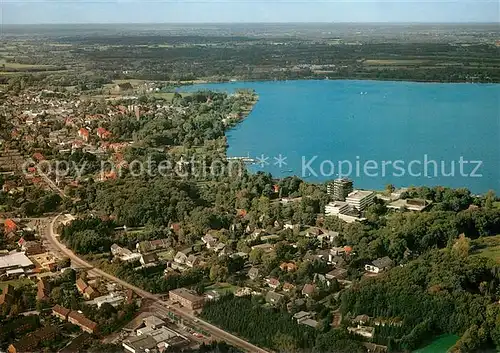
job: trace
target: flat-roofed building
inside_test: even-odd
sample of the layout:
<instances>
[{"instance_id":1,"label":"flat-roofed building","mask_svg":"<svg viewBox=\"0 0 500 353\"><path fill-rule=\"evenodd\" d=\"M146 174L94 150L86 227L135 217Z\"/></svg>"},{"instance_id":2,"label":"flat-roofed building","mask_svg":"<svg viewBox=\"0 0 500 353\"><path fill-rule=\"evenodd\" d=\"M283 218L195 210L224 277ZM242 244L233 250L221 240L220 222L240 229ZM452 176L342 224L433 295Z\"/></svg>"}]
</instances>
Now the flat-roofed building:
<instances>
[{"instance_id":1,"label":"flat-roofed building","mask_svg":"<svg viewBox=\"0 0 500 353\"><path fill-rule=\"evenodd\" d=\"M149 335L142 335L140 336L132 337L122 342L122 346L128 351L132 353L140 353L149 351L157 347L157 342Z\"/></svg>"},{"instance_id":2,"label":"flat-roofed building","mask_svg":"<svg viewBox=\"0 0 500 353\"><path fill-rule=\"evenodd\" d=\"M341 214L346 214L349 209L349 205L347 202L341 201L335 201L328 203L325 207L325 215L328 216L335 216Z\"/></svg>"},{"instance_id":3,"label":"flat-roofed building","mask_svg":"<svg viewBox=\"0 0 500 353\"><path fill-rule=\"evenodd\" d=\"M34 266L33 262L26 256L24 252L15 252L4 256L0 256L0 274L5 273L7 270L20 269L20 268L25 269L33 268Z\"/></svg>"},{"instance_id":4,"label":"flat-roofed building","mask_svg":"<svg viewBox=\"0 0 500 353\"><path fill-rule=\"evenodd\" d=\"M171 301L179 302L182 306L187 308L191 310L195 310L199 309L203 307L205 301L204 297L198 296L192 291L185 288L180 288L169 291L169 297Z\"/></svg>"},{"instance_id":5,"label":"flat-roofed building","mask_svg":"<svg viewBox=\"0 0 500 353\"><path fill-rule=\"evenodd\" d=\"M351 192L345 200L346 203L360 211L363 211L374 203L375 194L373 191L361 190L355 190Z\"/></svg>"}]
</instances>

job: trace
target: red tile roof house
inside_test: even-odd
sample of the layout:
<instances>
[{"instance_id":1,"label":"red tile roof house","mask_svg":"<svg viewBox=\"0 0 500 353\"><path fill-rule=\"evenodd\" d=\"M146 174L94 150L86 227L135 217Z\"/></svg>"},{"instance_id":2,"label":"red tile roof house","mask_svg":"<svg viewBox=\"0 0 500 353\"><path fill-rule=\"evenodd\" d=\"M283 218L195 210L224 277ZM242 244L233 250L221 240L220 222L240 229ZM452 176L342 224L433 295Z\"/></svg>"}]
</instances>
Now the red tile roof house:
<instances>
[{"instance_id":1,"label":"red tile roof house","mask_svg":"<svg viewBox=\"0 0 500 353\"><path fill-rule=\"evenodd\" d=\"M52 309L52 315L53 315L61 319L62 320L66 321L70 312L71 312L70 310L59 305L55 305Z\"/></svg>"},{"instance_id":2,"label":"red tile roof house","mask_svg":"<svg viewBox=\"0 0 500 353\"><path fill-rule=\"evenodd\" d=\"M4 223L4 233L7 234L11 232L13 232L17 231L18 227L16 223L11 219L6 219Z\"/></svg>"},{"instance_id":3,"label":"red tile roof house","mask_svg":"<svg viewBox=\"0 0 500 353\"><path fill-rule=\"evenodd\" d=\"M78 278L76 281L76 286L78 290L81 294L83 294L85 290L88 286L81 278Z\"/></svg>"},{"instance_id":4,"label":"red tile roof house","mask_svg":"<svg viewBox=\"0 0 500 353\"><path fill-rule=\"evenodd\" d=\"M316 285L314 284L305 284L302 290L302 294L308 297L311 297L316 291Z\"/></svg>"},{"instance_id":5,"label":"red tile roof house","mask_svg":"<svg viewBox=\"0 0 500 353\"><path fill-rule=\"evenodd\" d=\"M38 162L45 160L45 157L40 153L38 152L33 154L33 159L37 161Z\"/></svg>"},{"instance_id":6,"label":"red tile roof house","mask_svg":"<svg viewBox=\"0 0 500 353\"><path fill-rule=\"evenodd\" d=\"M106 128L99 127L101 128L97 128L97 132L96 132L98 137L102 139L107 139L111 136L111 132L105 129Z\"/></svg>"},{"instance_id":7,"label":"red tile roof house","mask_svg":"<svg viewBox=\"0 0 500 353\"><path fill-rule=\"evenodd\" d=\"M89 132L88 130L84 128L80 128L78 132L78 136L84 140L84 141L88 141L89 137Z\"/></svg>"},{"instance_id":8,"label":"red tile roof house","mask_svg":"<svg viewBox=\"0 0 500 353\"><path fill-rule=\"evenodd\" d=\"M79 313L75 311L71 311L68 316L68 321L78 326L84 331L90 333L96 333L98 324L94 322L85 317L84 315Z\"/></svg>"},{"instance_id":9,"label":"red tile roof house","mask_svg":"<svg viewBox=\"0 0 500 353\"><path fill-rule=\"evenodd\" d=\"M267 279L266 281L269 287L274 288L272 289L277 289L280 285L280 281L278 279L274 278L269 278L271 279Z\"/></svg>"}]
</instances>

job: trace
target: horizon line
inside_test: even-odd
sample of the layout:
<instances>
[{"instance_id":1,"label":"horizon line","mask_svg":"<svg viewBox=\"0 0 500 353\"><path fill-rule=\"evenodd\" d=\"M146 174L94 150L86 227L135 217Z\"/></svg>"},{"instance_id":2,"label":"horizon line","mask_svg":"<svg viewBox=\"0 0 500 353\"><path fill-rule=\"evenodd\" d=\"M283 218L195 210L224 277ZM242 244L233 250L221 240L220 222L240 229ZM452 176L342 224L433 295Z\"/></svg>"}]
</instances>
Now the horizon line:
<instances>
[{"instance_id":1,"label":"horizon line","mask_svg":"<svg viewBox=\"0 0 500 353\"><path fill-rule=\"evenodd\" d=\"M406 22L388 21L368 21L370 22L350 21L281 21L267 22L261 21L253 22L240 21L242 22L54 22L32 23L4 23L0 22L0 26L12 26L63 25L229 25L252 24L257 24L261 25L266 24L342 24L381 24L404 25L461 25L474 24L495 25L499 25L500 21L496 22L486 21L470 21L458 22L454 21L446 22L438 22L410 21Z\"/></svg>"}]
</instances>

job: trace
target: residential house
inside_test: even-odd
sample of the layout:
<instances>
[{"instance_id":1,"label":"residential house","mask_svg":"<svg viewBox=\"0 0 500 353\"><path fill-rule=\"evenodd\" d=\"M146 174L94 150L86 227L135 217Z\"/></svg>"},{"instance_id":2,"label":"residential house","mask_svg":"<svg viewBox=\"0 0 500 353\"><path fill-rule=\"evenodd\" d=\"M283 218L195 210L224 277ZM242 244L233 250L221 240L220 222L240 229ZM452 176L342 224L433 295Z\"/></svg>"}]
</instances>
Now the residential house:
<instances>
[{"instance_id":1,"label":"residential house","mask_svg":"<svg viewBox=\"0 0 500 353\"><path fill-rule=\"evenodd\" d=\"M107 139L111 137L111 132L105 129L106 128L99 127L96 131L97 136L101 139Z\"/></svg>"},{"instance_id":2,"label":"residential house","mask_svg":"<svg viewBox=\"0 0 500 353\"><path fill-rule=\"evenodd\" d=\"M367 342L362 342L362 344L366 349L367 353L386 353L388 352L388 348L387 346L379 345L373 343Z\"/></svg>"},{"instance_id":3,"label":"residential house","mask_svg":"<svg viewBox=\"0 0 500 353\"><path fill-rule=\"evenodd\" d=\"M302 291L302 295L306 296L307 297L312 297L316 292L317 288L315 284L305 284L303 287Z\"/></svg>"},{"instance_id":4,"label":"residential house","mask_svg":"<svg viewBox=\"0 0 500 353\"><path fill-rule=\"evenodd\" d=\"M318 236L318 239L322 245L326 243L333 243L335 239L339 236L339 233L337 232L332 231L328 231Z\"/></svg>"},{"instance_id":5,"label":"residential house","mask_svg":"<svg viewBox=\"0 0 500 353\"><path fill-rule=\"evenodd\" d=\"M193 254L192 254L188 256L185 263L188 267L192 268L199 265L200 261L199 257Z\"/></svg>"},{"instance_id":6,"label":"residential house","mask_svg":"<svg viewBox=\"0 0 500 353\"><path fill-rule=\"evenodd\" d=\"M166 238L167 239L160 239L148 241L143 241L139 243L136 245L136 249L141 253L146 253L162 249L166 249L170 247L171 247L172 244L170 239Z\"/></svg>"},{"instance_id":7,"label":"residential house","mask_svg":"<svg viewBox=\"0 0 500 353\"><path fill-rule=\"evenodd\" d=\"M89 138L90 135L88 130L84 128L80 128L78 132L78 136L84 140L86 142L88 142Z\"/></svg>"},{"instance_id":8,"label":"residential house","mask_svg":"<svg viewBox=\"0 0 500 353\"><path fill-rule=\"evenodd\" d=\"M280 269L283 271L290 272L296 271L297 269L297 267L295 263L293 262L284 262L280 265Z\"/></svg>"},{"instance_id":9,"label":"residential house","mask_svg":"<svg viewBox=\"0 0 500 353\"><path fill-rule=\"evenodd\" d=\"M261 244L253 246L252 245L252 250L255 249L262 249L265 253L269 253L273 251L274 249L274 245L272 244L264 243L266 244Z\"/></svg>"},{"instance_id":10,"label":"residential house","mask_svg":"<svg viewBox=\"0 0 500 353\"><path fill-rule=\"evenodd\" d=\"M346 269L340 268L336 268L329 272L325 275L326 279L331 280L335 279L340 280L345 280L343 279L347 278L348 270Z\"/></svg>"},{"instance_id":11,"label":"residential house","mask_svg":"<svg viewBox=\"0 0 500 353\"><path fill-rule=\"evenodd\" d=\"M3 304L8 305L12 303L15 297L15 290L13 286L9 284L6 286L5 286L0 297L0 306L5 305Z\"/></svg>"},{"instance_id":12,"label":"residential house","mask_svg":"<svg viewBox=\"0 0 500 353\"><path fill-rule=\"evenodd\" d=\"M43 278L38 281L37 286L37 296L36 296L38 301L44 301L49 299L50 292L51 290L49 282L45 279Z\"/></svg>"},{"instance_id":13,"label":"residential house","mask_svg":"<svg viewBox=\"0 0 500 353\"><path fill-rule=\"evenodd\" d=\"M311 319L306 319L302 321L301 320L300 324L305 325L311 327L315 329L318 327L319 323L318 321Z\"/></svg>"},{"instance_id":14,"label":"residential house","mask_svg":"<svg viewBox=\"0 0 500 353\"><path fill-rule=\"evenodd\" d=\"M215 246L217 247L213 248L216 253L219 253L224 251L226 247L226 244L225 244L221 242L220 242Z\"/></svg>"},{"instance_id":15,"label":"residential house","mask_svg":"<svg viewBox=\"0 0 500 353\"><path fill-rule=\"evenodd\" d=\"M284 301L285 296L276 292L272 291L268 291L270 292L267 292L265 299L267 303L274 305L278 305L280 303Z\"/></svg>"},{"instance_id":16,"label":"residential house","mask_svg":"<svg viewBox=\"0 0 500 353\"><path fill-rule=\"evenodd\" d=\"M183 265L187 263L186 262L188 258L188 256L184 253L180 251L179 252L178 251L174 257L174 262L178 263Z\"/></svg>"},{"instance_id":17,"label":"residential house","mask_svg":"<svg viewBox=\"0 0 500 353\"><path fill-rule=\"evenodd\" d=\"M307 237L314 238L318 238L323 232L320 228L316 227L311 227L304 231L304 235Z\"/></svg>"},{"instance_id":18,"label":"residential house","mask_svg":"<svg viewBox=\"0 0 500 353\"><path fill-rule=\"evenodd\" d=\"M364 314L363 315L359 315L355 317L352 321L354 323L359 325L363 325L369 322L370 318L368 315Z\"/></svg>"},{"instance_id":19,"label":"residential house","mask_svg":"<svg viewBox=\"0 0 500 353\"><path fill-rule=\"evenodd\" d=\"M210 234L206 234L206 235L202 237L202 240L205 245L206 245L207 249L210 249L215 248L218 243L218 238Z\"/></svg>"},{"instance_id":20,"label":"residential house","mask_svg":"<svg viewBox=\"0 0 500 353\"><path fill-rule=\"evenodd\" d=\"M156 253L149 253L145 254L142 254L140 259L140 263L144 266L156 263L158 260Z\"/></svg>"},{"instance_id":21,"label":"residential house","mask_svg":"<svg viewBox=\"0 0 500 353\"><path fill-rule=\"evenodd\" d=\"M259 269L256 267L252 267L248 272L248 277L252 280L257 280L255 279L259 278Z\"/></svg>"},{"instance_id":22,"label":"residential house","mask_svg":"<svg viewBox=\"0 0 500 353\"><path fill-rule=\"evenodd\" d=\"M280 285L280 281L278 279L274 278L268 278L267 280L266 278L266 283L267 283L269 287L276 290Z\"/></svg>"},{"instance_id":23,"label":"residential house","mask_svg":"<svg viewBox=\"0 0 500 353\"><path fill-rule=\"evenodd\" d=\"M118 306L125 301L125 297L120 293L118 292L114 292L107 295L101 296L94 299L93 302L100 309L102 305L106 303L112 305L113 307L117 307Z\"/></svg>"},{"instance_id":24,"label":"residential house","mask_svg":"<svg viewBox=\"0 0 500 353\"><path fill-rule=\"evenodd\" d=\"M384 271L392 267L393 266L393 262L388 256L374 260L371 264L367 264L365 265L365 269L367 272L374 273L376 274Z\"/></svg>"},{"instance_id":25,"label":"residential house","mask_svg":"<svg viewBox=\"0 0 500 353\"><path fill-rule=\"evenodd\" d=\"M34 332L30 333L18 341L11 344L8 348L8 353L16 353L33 352L39 346L42 341L49 341L56 337L57 333L57 329L51 326L46 326Z\"/></svg>"},{"instance_id":26,"label":"residential house","mask_svg":"<svg viewBox=\"0 0 500 353\"><path fill-rule=\"evenodd\" d=\"M6 219L4 223L4 233L7 234L12 232L16 232L18 229L18 227L16 223L11 219Z\"/></svg>"},{"instance_id":27,"label":"residential house","mask_svg":"<svg viewBox=\"0 0 500 353\"><path fill-rule=\"evenodd\" d=\"M78 326L84 331L90 333L96 333L98 329L98 325L94 322L85 317L84 315L80 313L75 311L71 311L68 315L68 321Z\"/></svg>"},{"instance_id":28,"label":"residential house","mask_svg":"<svg viewBox=\"0 0 500 353\"><path fill-rule=\"evenodd\" d=\"M344 247L332 247L330 250L331 255L334 256L342 256L346 254L346 251Z\"/></svg>"},{"instance_id":29,"label":"residential house","mask_svg":"<svg viewBox=\"0 0 500 353\"><path fill-rule=\"evenodd\" d=\"M343 257L339 256L335 256L330 254L328 260L329 263L339 268L345 267L347 263L345 259Z\"/></svg>"},{"instance_id":30,"label":"residential house","mask_svg":"<svg viewBox=\"0 0 500 353\"><path fill-rule=\"evenodd\" d=\"M59 305L55 305L52 309L52 315L57 317L62 320L65 321L68 319L68 315L72 311Z\"/></svg>"},{"instance_id":31,"label":"residential house","mask_svg":"<svg viewBox=\"0 0 500 353\"><path fill-rule=\"evenodd\" d=\"M315 314L314 312L299 311L293 315L293 317L297 322L299 324L304 320L313 318Z\"/></svg>"},{"instance_id":32,"label":"residential house","mask_svg":"<svg viewBox=\"0 0 500 353\"><path fill-rule=\"evenodd\" d=\"M283 229L289 229L295 232L298 232L300 230L300 226L299 224L295 224L289 221L285 221L283 225Z\"/></svg>"},{"instance_id":33,"label":"residential house","mask_svg":"<svg viewBox=\"0 0 500 353\"><path fill-rule=\"evenodd\" d=\"M374 327L364 326L359 325L356 327L348 327L347 329L349 333L355 334L365 338L371 339L374 337L375 329Z\"/></svg>"},{"instance_id":34,"label":"residential house","mask_svg":"<svg viewBox=\"0 0 500 353\"><path fill-rule=\"evenodd\" d=\"M284 292L289 292L295 289L297 287L291 283L287 282L284 283L282 288Z\"/></svg>"},{"instance_id":35,"label":"residential house","mask_svg":"<svg viewBox=\"0 0 500 353\"><path fill-rule=\"evenodd\" d=\"M86 300L92 300L101 295L100 294L97 290L96 290L90 286L83 280L79 277L76 281L76 286L78 290Z\"/></svg>"},{"instance_id":36,"label":"residential house","mask_svg":"<svg viewBox=\"0 0 500 353\"><path fill-rule=\"evenodd\" d=\"M37 152L33 154L33 159L38 162L44 161L45 159L45 158L41 153Z\"/></svg>"},{"instance_id":37,"label":"residential house","mask_svg":"<svg viewBox=\"0 0 500 353\"><path fill-rule=\"evenodd\" d=\"M216 300L220 299L221 295L217 291L213 290L211 290L207 292L206 291L205 295L208 300Z\"/></svg>"},{"instance_id":38,"label":"residential house","mask_svg":"<svg viewBox=\"0 0 500 353\"><path fill-rule=\"evenodd\" d=\"M40 254L44 252L44 250L41 242L35 241L25 241L21 247L21 248L25 253L28 257L29 256Z\"/></svg>"}]
</instances>

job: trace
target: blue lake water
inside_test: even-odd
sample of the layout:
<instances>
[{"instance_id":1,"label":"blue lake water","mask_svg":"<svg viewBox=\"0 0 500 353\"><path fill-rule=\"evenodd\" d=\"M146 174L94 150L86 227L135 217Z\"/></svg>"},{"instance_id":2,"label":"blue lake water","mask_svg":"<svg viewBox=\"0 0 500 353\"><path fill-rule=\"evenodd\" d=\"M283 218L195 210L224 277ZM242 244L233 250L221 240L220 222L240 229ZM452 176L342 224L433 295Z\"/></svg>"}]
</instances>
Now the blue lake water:
<instances>
[{"instance_id":1,"label":"blue lake water","mask_svg":"<svg viewBox=\"0 0 500 353\"><path fill-rule=\"evenodd\" d=\"M435 186L466 187L478 194L492 189L500 193L500 84L450 84L340 80L336 81L312 81L244 82L199 85L184 88L188 90L208 89L232 92L242 88L255 89L259 96L259 101L250 115L239 125L227 133L229 156L269 157L262 165L251 165L250 170L271 172L276 177L297 175L309 181L326 181L348 173L358 188L381 189L389 183L399 186L422 185ZM280 165L277 159L280 155L287 159Z\"/></svg>"}]
</instances>

